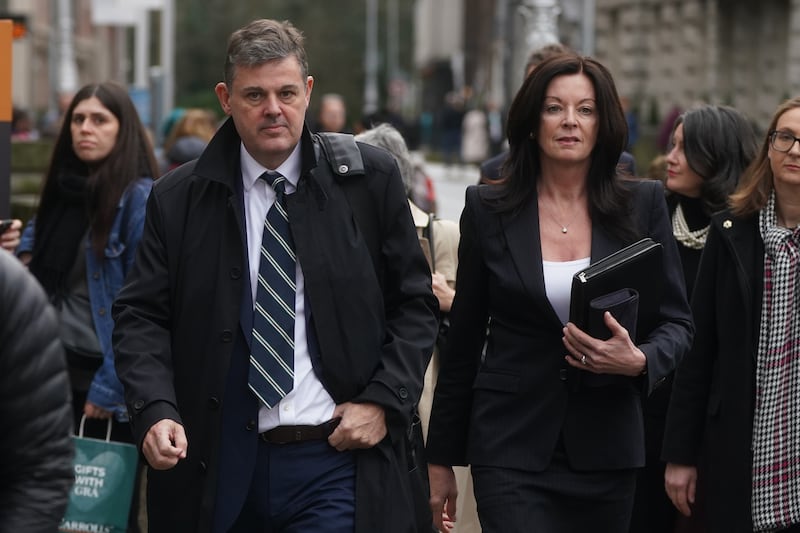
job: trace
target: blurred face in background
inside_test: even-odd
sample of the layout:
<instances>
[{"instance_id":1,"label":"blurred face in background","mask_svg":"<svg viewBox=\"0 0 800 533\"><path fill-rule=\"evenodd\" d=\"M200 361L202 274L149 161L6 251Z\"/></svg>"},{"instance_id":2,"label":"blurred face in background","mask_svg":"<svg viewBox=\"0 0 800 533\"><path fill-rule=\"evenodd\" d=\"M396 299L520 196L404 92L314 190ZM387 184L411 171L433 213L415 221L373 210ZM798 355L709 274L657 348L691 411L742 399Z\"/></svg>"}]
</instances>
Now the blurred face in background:
<instances>
[{"instance_id":1,"label":"blurred face in background","mask_svg":"<svg viewBox=\"0 0 800 533\"><path fill-rule=\"evenodd\" d=\"M666 188L672 192L688 197L695 198L701 196L701 187L704 179L699 175L689 166L684 150L684 133L683 122L675 128L672 138L672 146L667 155L667 179L665 183Z\"/></svg>"},{"instance_id":2,"label":"blurred face in background","mask_svg":"<svg viewBox=\"0 0 800 533\"><path fill-rule=\"evenodd\" d=\"M335 132L340 132L344 129L346 121L346 111L344 102L339 98L330 97L322 99L319 115L319 127L320 131Z\"/></svg>"},{"instance_id":3,"label":"blurred face in background","mask_svg":"<svg viewBox=\"0 0 800 533\"><path fill-rule=\"evenodd\" d=\"M116 144L120 126L119 120L100 101L97 97L92 96L78 103L70 118L70 125L73 149L79 159L90 165L106 158Z\"/></svg>"}]
</instances>

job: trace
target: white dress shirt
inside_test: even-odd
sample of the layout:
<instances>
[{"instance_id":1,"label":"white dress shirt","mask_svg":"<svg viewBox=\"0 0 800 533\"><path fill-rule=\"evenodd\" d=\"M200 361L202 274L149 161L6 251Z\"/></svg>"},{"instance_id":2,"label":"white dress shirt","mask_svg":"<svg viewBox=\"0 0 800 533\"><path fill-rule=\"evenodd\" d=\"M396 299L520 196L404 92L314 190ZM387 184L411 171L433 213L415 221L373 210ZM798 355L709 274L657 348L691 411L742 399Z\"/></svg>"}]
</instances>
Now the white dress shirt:
<instances>
[{"instance_id":1,"label":"white dress shirt","mask_svg":"<svg viewBox=\"0 0 800 533\"><path fill-rule=\"evenodd\" d=\"M296 267L294 378L293 389L274 407L270 409L263 405L259 408L258 425L260 433L278 426L293 425L317 425L331 419L335 405L334 401L318 379L313 370L307 342L304 279L301 266L298 260ZM267 181L258 179L266 170L277 171L287 179L286 195L295 193L301 170L301 151L299 142L291 155L277 169L267 169L259 164L247 151L242 143L240 151L241 169L243 185L245 217L252 301L253 305L255 301L263 232L266 215L275 200L275 193Z\"/></svg>"}]
</instances>

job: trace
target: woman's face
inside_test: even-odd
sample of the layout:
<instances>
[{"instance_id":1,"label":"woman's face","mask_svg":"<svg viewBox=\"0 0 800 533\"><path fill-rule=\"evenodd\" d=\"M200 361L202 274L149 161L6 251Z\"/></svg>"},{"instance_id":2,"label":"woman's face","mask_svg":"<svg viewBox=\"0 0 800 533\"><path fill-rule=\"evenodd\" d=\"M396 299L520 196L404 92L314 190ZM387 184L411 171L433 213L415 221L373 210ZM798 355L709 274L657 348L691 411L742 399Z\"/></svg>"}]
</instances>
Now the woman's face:
<instances>
[{"instance_id":1,"label":"woman's face","mask_svg":"<svg viewBox=\"0 0 800 533\"><path fill-rule=\"evenodd\" d=\"M541 114L541 120L537 137L543 164L550 162L571 163L588 162L596 142L599 128L594 88L590 79L583 73L558 76L552 79L547 88Z\"/></svg>"},{"instance_id":2,"label":"woman's face","mask_svg":"<svg viewBox=\"0 0 800 533\"><path fill-rule=\"evenodd\" d=\"M771 169L774 177L775 187L778 188L782 185L800 186L800 142L793 142L788 152L783 152L775 149L770 142L768 154ZM795 137L800 137L800 108L795 108L787 111L780 116L777 122L775 130L780 133Z\"/></svg>"},{"instance_id":3,"label":"woman's face","mask_svg":"<svg viewBox=\"0 0 800 533\"><path fill-rule=\"evenodd\" d=\"M118 120L100 101L97 97L92 96L79 102L72 112L70 123L73 148L78 158L87 164L96 163L106 158L113 148L117 140L120 125Z\"/></svg>"},{"instance_id":4,"label":"woman's face","mask_svg":"<svg viewBox=\"0 0 800 533\"><path fill-rule=\"evenodd\" d=\"M672 147L667 155L667 179L665 183L666 188L672 192L688 197L695 198L701 196L701 187L704 179L689 167L684 150L684 133L683 122L675 128L672 138Z\"/></svg>"}]
</instances>

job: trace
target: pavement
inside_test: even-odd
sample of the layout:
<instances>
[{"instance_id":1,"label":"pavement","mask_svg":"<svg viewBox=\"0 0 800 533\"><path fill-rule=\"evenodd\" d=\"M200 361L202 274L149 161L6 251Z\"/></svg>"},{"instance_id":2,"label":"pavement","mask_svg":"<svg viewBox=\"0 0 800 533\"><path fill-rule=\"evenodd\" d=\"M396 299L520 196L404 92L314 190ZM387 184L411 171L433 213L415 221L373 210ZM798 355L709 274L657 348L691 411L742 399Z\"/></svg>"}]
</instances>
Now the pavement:
<instances>
[{"instance_id":1,"label":"pavement","mask_svg":"<svg viewBox=\"0 0 800 533\"><path fill-rule=\"evenodd\" d=\"M452 220L458 222L464 205L465 193L467 186L477 184L479 179L479 168L474 165L445 165L441 163L425 161L424 166L425 170L433 182L436 194L437 204L437 214L439 218Z\"/></svg>"}]
</instances>

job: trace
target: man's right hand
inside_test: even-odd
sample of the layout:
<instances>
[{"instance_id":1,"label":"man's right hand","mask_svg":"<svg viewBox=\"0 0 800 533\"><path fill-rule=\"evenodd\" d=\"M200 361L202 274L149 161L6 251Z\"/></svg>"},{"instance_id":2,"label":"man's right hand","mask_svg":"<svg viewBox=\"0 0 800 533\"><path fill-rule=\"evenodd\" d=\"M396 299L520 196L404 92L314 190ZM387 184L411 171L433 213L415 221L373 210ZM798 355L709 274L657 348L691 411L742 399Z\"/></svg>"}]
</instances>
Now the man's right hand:
<instances>
[{"instance_id":1,"label":"man's right hand","mask_svg":"<svg viewBox=\"0 0 800 533\"><path fill-rule=\"evenodd\" d=\"M150 466L157 470L165 470L174 467L180 460L185 458L187 453L187 440L183 426L172 419L162 419L149 428L142 445L142 451Z\"/></svg>"},{"instance_id":2,"label":"man's right hand","mask_svg":"<svg viewBox=\"0 0 800 533\"><path fill-rule=\"evenodd\" d=\"M456 511L457 487L453 467L432 464L428 464L428 470L430 489L430 505L433 517L434 524L438 531L446 532L451 530L456 519Z\"/></svg>"},{"instance_id":3,"label":"man's right hand","mask_svg":"<svg viewBox=\"0 0 800 533\"><path fill-rule=\"evenodd\" d=\"M695 501L697 476L697 468L693 466L668 463L665 472L665 489L668 496L678 510L687 517L691 515L691 506Z\"/></svg>"}]
</instances>

